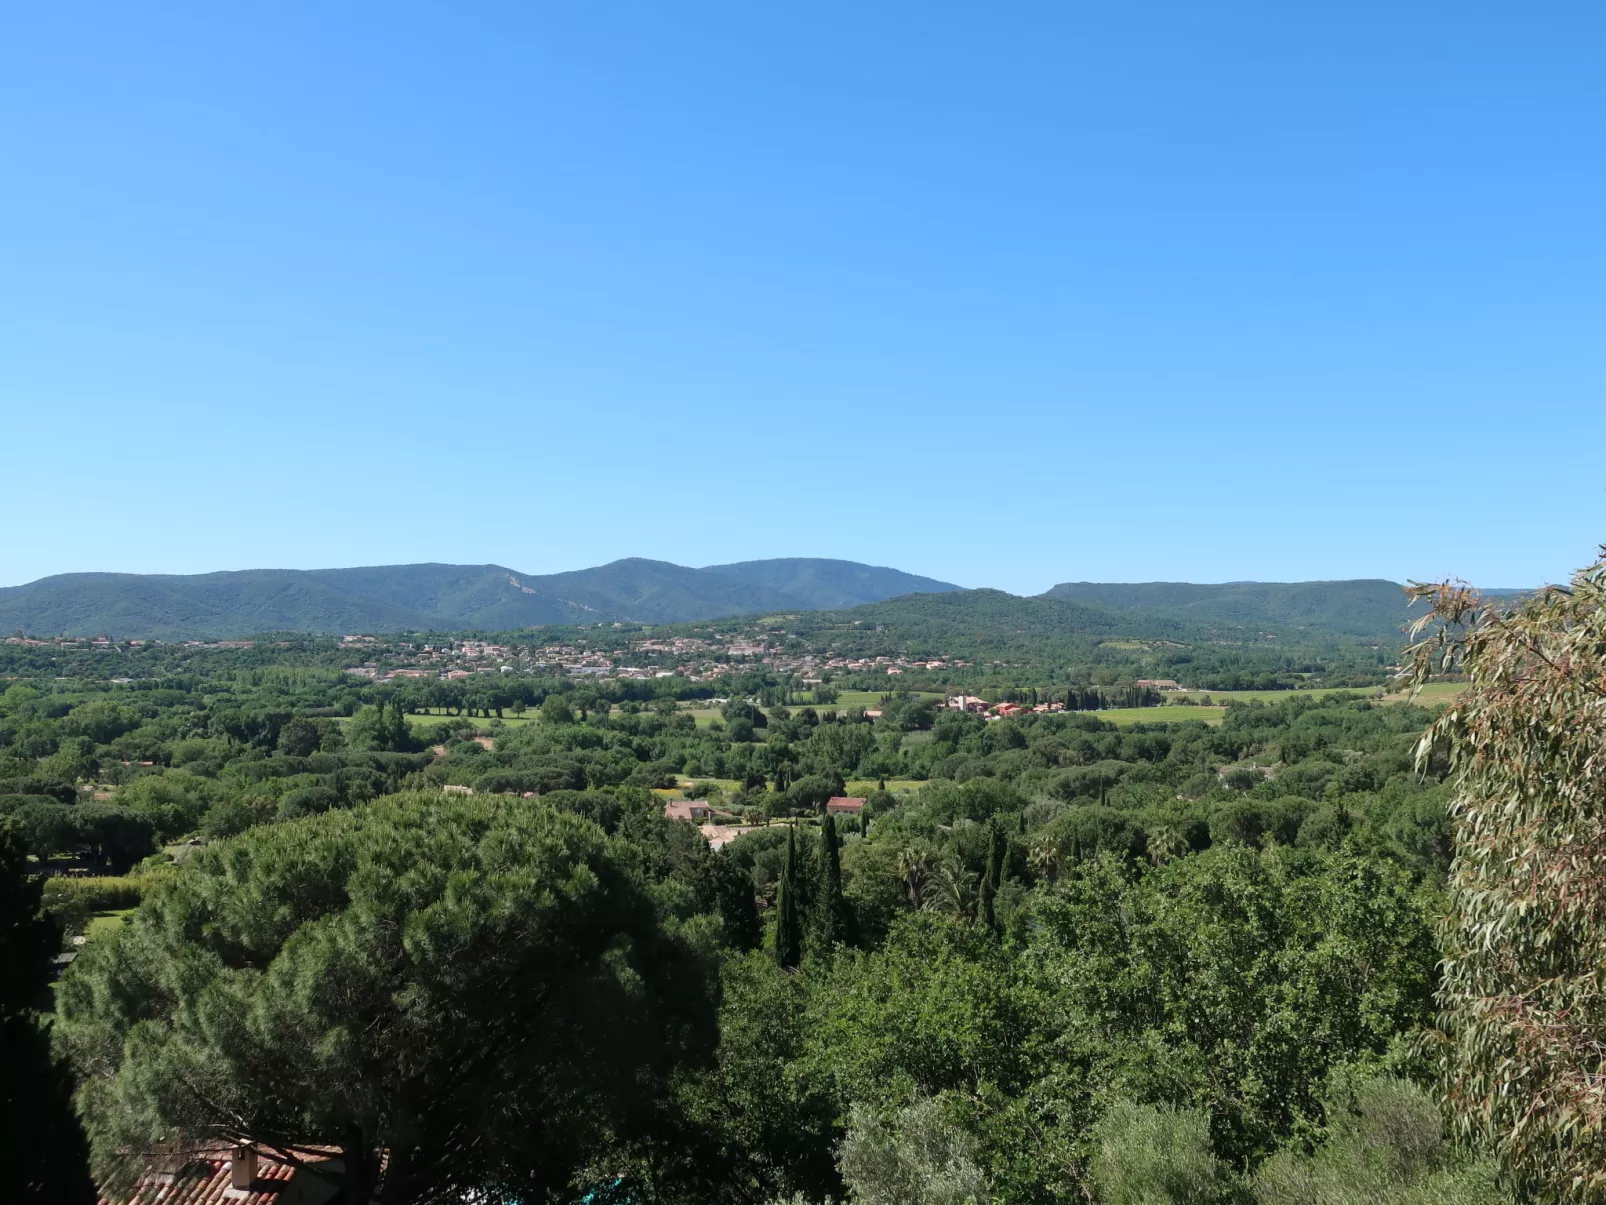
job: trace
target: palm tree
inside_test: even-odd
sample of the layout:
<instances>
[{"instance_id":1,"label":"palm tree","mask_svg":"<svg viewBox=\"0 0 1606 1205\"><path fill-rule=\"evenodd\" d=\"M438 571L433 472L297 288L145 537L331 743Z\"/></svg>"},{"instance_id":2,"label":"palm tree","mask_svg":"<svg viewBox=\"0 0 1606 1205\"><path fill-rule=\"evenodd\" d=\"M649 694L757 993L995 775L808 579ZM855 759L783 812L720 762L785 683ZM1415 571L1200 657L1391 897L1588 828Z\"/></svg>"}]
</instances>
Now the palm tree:
<instances>
[{"instance_id":1,"label":"palm tree","mask_svg":"<svg viewBox=\"0 0 1606 1205\"><path fill-rule=\"evenodd\" d=\"M931 878L930 889L924 904L925 908L950 914L957 920L974 921L979 901L979 878L951 859L940 863Z\"/></svg>"},{"instance_id":2,"label":"palm tree","mask_svg":"<svg viewBox=\"0 0 1606 1205\"><path fill-rule=\"evenodd\" d=\"M1148 842L1148 856L1154 865L1159 866L1183 856L1192 848L1186 836L1177 826L1170 824L1162 824L1150 836Z\"/></svg>"},{"instance_id":3,"label":"palm tree","mask_svg":"<svg viewBox=\"0 0 1606 1205\"><path fill-rule=\"evenodd\" d=\"M924 850L911 846L901 850L898 856L898 874L905 887L911 906L918 911L924 906L923 890L930 871L929 861Z\"/></svg>"},{"instance_id":4,"label":"palm tree","mask_svg":"<svg viewBox=\"0 0 1606 1205\"><path fill-rule=\"evenodd\" d=\"M1058 844L1045 835L1033 845L1028 856L1029 862L1034 872L1047 880L1051 886L1056 883L1061 864L1061 854Z\"/></svg>"}]
</instances>

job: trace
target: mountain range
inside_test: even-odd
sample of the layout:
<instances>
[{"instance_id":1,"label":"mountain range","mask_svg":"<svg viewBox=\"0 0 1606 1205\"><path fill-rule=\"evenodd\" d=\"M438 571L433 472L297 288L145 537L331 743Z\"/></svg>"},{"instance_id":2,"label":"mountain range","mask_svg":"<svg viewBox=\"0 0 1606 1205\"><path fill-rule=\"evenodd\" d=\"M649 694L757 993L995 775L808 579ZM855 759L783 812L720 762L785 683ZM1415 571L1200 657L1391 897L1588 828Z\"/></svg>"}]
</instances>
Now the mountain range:
<instances>
[{"instance_id":1,"label":"mountain range","mask_svg":"<svg viewBox=\"0 0 1606 1205\"><path fill-rule=\"evenodd\" d=\"M535 626L606 622L681 623L760 613L838 611L907 598L894 612L852 616L861 623L919 614L923 623L960 624L1009 612L1011 626L1159 636L1169 631L1209 634L1298 633L1393 641L1412 616L1401 585L1381 579L1272 583L1063 583L1025 600L993 590L975 590L890 568L822 558L780 558L694 568L630 557L590 569L537 576L495 565L425 564L315 570L250 570L191 575L73 573L0 590L0 632L84 635L107 633L121 639L216 639L279 631L321 633L478 630L508 631Z\"/></svg>"},{"instance_id":2,"label":"mountain range","mask_svg":"<svg viewBox=\"0 0 1606 1205\"><path fill-rule=\"evenodd\" d=\"M276 630L321 633L519 629L528 626L616 621L674 623L761 612L838 609L908 594L958 591L957 585L884 567L821 558L783 558L696 568L630 557L591 569L544 575L526 574L497 565L426 564L315 570L249 570L190 575L79 573L56 575L0 591L0 631L39 635L108 633L120 639L226 638Z\"/></svg>"}]
</instances>

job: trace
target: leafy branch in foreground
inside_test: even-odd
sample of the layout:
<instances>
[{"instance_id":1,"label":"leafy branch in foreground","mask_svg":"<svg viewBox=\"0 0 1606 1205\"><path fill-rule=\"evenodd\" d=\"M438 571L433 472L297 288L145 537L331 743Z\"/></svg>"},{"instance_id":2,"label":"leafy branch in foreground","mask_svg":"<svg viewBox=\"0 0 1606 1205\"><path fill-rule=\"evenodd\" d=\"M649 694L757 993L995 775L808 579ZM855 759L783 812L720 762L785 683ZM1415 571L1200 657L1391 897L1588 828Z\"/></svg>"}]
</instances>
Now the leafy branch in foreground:
<instances>
[{"instance_id":1,"label":"leafy branch in foreground","mask_svg":"<svg viewBox=\"0 0 1606 1205\"><path fill-rule=\"evenodd\" d=\"M1463 1138L1488 1140L1536 1199L1579 1203L1606 1200L1606 829L1606 553L1576 574L1568 588L1550 587L1504 613L1462 585L1414 587L1433 607L1416 626L1411 668L1417 683L1451 668L1465 671L1471 684L1428 729L1417 748L1418 766L1426 769L1446 758L1454 790L1451 806L1457 851L1450 875L1451 909L1442 929L1441 1066L1449 1106Z\"/></svg>"}]
</instances>

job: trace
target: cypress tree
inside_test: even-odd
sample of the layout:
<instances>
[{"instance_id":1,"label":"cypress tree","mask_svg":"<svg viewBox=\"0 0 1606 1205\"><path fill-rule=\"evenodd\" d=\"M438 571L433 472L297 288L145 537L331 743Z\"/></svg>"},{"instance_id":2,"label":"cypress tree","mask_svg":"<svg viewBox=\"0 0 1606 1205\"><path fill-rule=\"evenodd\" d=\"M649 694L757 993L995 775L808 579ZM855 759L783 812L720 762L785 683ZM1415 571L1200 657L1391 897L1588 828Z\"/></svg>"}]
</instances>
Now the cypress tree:
<instances>
[{"instance_id":1,"label":"cypress tree","mask_svg":"<svg viewBox=\"0 0 1606 1205\"><path fill-rule=\"evenodd\" d=\"M995 908L996 895L1002 879L1002 832L995 817L989 824L989 840L986 866L980 886L979 907L979 919L986 928L996 931L997 927Z\"/></svg>"},{"instance_id":2,"label":"cypress tree","mask_svg":"<svg viewBox=\"0 0 1606 1205\"><path fill-rule=\"evenodd\" d=\"M999 861L999 829L995 818L989 825L989 842L984 880L984 884L996 891L1001 881Z\"/></svg>"},{"instance_id":3,"label":"cypress tree","mask_svg":"<svg viewBox=\"0 0 1606 1205\"><path fill-rule=\"evenodd\" d=\"M828 953L836 944L850 942L848 909L842 893L840 859L840 844L837 834L834 815L827 813L821 826L819 884L815 905L815 937L822 952Z\"/></svg>"},{"instance_id":4,"label":"cypress tree","mask_svg":"<svg viewBox=\"0 0 1606 1205\"><path fill-rule=\"evenodd\" d=\"M797 854L794 828L789 827L786 857L778 887L776 933L774 954L778 965L785 969L795 969L801 960L801 936L798 925L796 893Z\"/></svg>"},{"instance_id":5,"label":"cypress tree","mask_svg":"<svg viewBox=\"0 0 1606 1205\"><path fill-rule=\"evenodd\" d=\"M386 734L386 744L391 751L404 751L411 742L404 709L400 701L392 699L391 704L391 711L388 723L383 723L381 727Z\"/></svg>"},{"instance_id":6,"label":"cypress tree","mask_svg":"<svg viewBox=\"0 0 1606 1205\"><path fill-rule=\"evenodd\" d=\"M990 852L990 859L994 865L993 882L995 890L1001 888L1008 869L1009 855L1009 842L1003 826L995 821L992 830L992 848Z\"/></svg>"}]
</instances>

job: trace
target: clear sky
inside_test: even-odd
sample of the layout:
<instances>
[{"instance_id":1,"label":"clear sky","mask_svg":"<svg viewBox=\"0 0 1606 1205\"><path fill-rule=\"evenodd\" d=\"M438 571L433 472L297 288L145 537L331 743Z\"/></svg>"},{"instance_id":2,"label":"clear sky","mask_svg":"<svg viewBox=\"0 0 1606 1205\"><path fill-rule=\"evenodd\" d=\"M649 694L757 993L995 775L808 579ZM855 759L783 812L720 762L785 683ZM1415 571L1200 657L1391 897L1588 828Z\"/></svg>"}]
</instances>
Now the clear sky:
<instances>
[{"instance_id":1,"label":"clear sky","mask_svg":"<svg viewBox=\"0 0 1606 1205\"><path fill-rule=\"evenodd\" d=\"M0 426L8 519L0 529L0 586L72 569L168 572L452 560L548 573L638 554L692 565L784 555L836 556L1025 593L1062 581L1461 577L1496 586L1560 579L1606 537L1606 6L1578 4L736 3L341 3L13 5L0 43Z\"/></svg>"}]
</instances>

